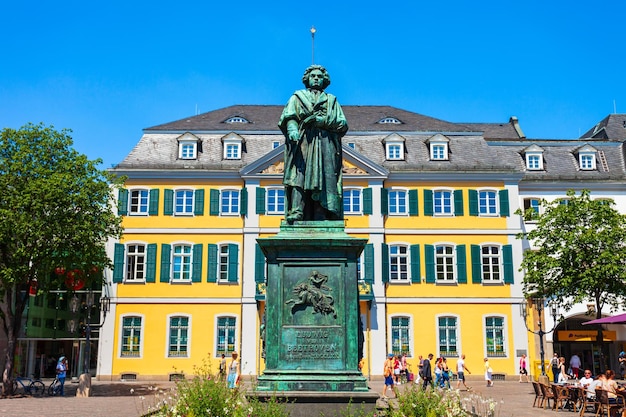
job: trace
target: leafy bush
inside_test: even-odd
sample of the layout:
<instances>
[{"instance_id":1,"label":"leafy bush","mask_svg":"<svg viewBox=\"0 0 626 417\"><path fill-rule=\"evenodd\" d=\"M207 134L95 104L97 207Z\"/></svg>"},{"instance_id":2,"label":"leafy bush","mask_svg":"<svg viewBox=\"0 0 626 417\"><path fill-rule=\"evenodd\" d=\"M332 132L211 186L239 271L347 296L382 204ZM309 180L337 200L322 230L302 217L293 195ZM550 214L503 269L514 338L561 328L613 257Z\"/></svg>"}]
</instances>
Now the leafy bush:
<instances>
[{"instance_id":1,"label":"leafy bush","mask_svg":"<svg viewBox=\"0 0 626 417\"><path fill-rule=\"evenodd\" d=\"M202 367L197 367L193 370L195 376L191 379L184 379L176 382L176 386L169 395L161 391L157 395L158 403L149 410L149 415L163 417L287 417L288 415L283 404L273 398L264 403L255 398L247 398L243 389L228 389L226 381L219 379L217 375L212 374L206 360Z\"/></svg>"}]
</instances>

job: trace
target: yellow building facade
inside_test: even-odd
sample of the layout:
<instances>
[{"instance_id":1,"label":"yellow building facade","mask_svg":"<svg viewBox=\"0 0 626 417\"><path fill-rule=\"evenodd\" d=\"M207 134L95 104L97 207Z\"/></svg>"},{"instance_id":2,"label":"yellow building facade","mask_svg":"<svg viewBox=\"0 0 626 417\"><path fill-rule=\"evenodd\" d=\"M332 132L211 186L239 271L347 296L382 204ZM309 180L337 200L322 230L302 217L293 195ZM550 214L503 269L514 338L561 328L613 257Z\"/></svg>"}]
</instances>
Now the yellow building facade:
<instances>
[{"instance_id":1,"label":"yellow building facade","mask_svg":"<svg viewBox=\"0 0 626 417\"><path fill-rule=\"evenodd\" d=\"M387 106L345 106L344 111L351 129L343 139L344 163L344 205L346 232L352 236L369 239L359 264L360 313L364 337L363 374L379 378L387 353L405 354L416 374L419 356L444 355L453 371L459 354L466 354L466 366L475 374L482 374L483 359L487 357L496 373L516 374L520 355L530 355L528 335L518 309L522 296L520 264L524 247L515 236L521 230L519 187L524 175L524 159L518 152L504 152L489 145L489 139L524 140L518 125L514 122L479 128L446 122ZM233 106L145 130L134 150L111 171L128 177L117 201L125 232L121 240L108 244L115 267L107 276L112 309L100 333L98 379L166 379L190 374L207 360L216 372L222 354L241 353L242 374L253 376L263 372L263 328L265 263L255 239L276 234L284 215L285 202L282 181L282 135L276 126L282 106Z\"/></svg>"}]
</instances>

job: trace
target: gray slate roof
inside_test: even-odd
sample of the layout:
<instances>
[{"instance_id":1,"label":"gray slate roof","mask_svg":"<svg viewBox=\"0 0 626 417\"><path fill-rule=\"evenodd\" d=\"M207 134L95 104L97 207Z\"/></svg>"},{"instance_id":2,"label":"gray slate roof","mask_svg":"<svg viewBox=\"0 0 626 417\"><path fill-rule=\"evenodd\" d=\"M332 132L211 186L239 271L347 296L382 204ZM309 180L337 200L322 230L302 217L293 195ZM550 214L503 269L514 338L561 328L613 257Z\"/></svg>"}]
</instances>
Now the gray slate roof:
<instances>
[{"instance_id":1,"label":"gray slate roof","mask_svg":"<svg viewBox=\"0 0 626 417\"><path fill-rule=\"evenodd\" d=\"M570 140L526 140L516 118L511 118L508 123L453 123L388 106L342 106L350 128L343 140L343 144L353 143L354 151L373 163L392 173L450 173L485 172L518 173L527 181L555 180L588 181L626 180L626 154L623 142L626 138L622 124L626 121L626 115L610 115L595 127L595 137ZM145 129L143 137L122 162L112 170L120 172L143 170L168 170L209 171L213 174L221 172L235 174L249 165L267 157L274 149L273 142L283 143L284 139L276 124L283 109L282 105L236 105ZM594 147L604 155L606 164L599 157L596 171L580 171L576 151L587 143ZM178 137L189 131L198 138L200 145L197 160L178 160ZM439 131L449 139L449 161L432 161L429 157L428 139ZM405 159L401 161L388 161L385 157L384 138L396 133L405 139ZM233 132L240 136L243 142L242 158L238 160L224 160L222 138ZM544 149L544 171L526 171L524 150L534 143ZM389 116L400 120L402 124L381 124L376 122ZM243 117L251 123L224 123L229 117ZM606 134L610 139L598 137Z\"/></svg>"},{"instance_id":2,"label":"gray slate roof","mask_svg":"<svg viewBox=\"0 0 626 417\"><path fill-rule=\"evenodd\" d=\"M397 108L389 106L356 106L348 105L342 107L352 133L361 132L393 131L402 132L484 132L486 137L497 139L521 139L510 123L497 123L491 124L485 123L475 124L453 123ZM173 132L199 131L203 132L214 131L233 131L237 132L254 131L278 131L277 124L283 109L284 105L235 105L148 128L144 132L168 131ZM378 123L381 119L391 117L400 120L403 124L382 124ZM251 123L225 123L230 117L243 117Z\"/></svg>"},{"instance_id":3,"label":"gray slate roof","mask_svg":"<svg viewBox=\"0 0 626 417\"><path fill-rule=\"evenodd\" d=\"M605 118L588 131L583 134L580 138L583 139L595 139L615 141L620 141L622 142L626 140L626 114L611 114Z\"/></svg>"}]
</instances>

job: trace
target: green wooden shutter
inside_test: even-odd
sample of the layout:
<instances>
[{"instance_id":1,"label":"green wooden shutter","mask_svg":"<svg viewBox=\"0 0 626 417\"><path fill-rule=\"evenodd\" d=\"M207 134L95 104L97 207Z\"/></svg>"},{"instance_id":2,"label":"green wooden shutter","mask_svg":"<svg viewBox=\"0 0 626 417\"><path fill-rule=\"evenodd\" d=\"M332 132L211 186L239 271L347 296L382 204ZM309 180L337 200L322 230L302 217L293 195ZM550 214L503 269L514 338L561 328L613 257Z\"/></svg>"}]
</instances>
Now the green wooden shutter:
<instances>
[{"instance_id":1,"label":"green wooden shutter","mask_svg":"<svg viewBox=\"0 0 626 417\"><path fill-rule=\"evenodd\" d=\"M168 244L161 244L161 261L160 282L166 283L170 282L171 273L170 268L171 270L171 246Z\"/></svg>"},{"instance_id":2,"label":"green wooden shutter","mask_svg":"<svg viewBox=\"0 0 626 417\"><path fill-rule=\"evenodd\" d=\"M217 282L217 272L218 246L215 244L208 244L208 259L207 278L207 282L213 283Z\"/></svg>"},{"instance_id":3,"label":"green wooden shutter","mask_svg":"<svg viewBox=\"0 0 626 417\"><path fill-rule=\"evenodd\" d=\"M433 205L433 191L428 189L424 189L423 196L424 194L424 215L429 216L433 216L434 212Z\"/></svg>"},{"instance_id":4,"label":"green wooden shutter","mask_svg":"<svg viewBox=\"0 0 626 417\"><path fill-rule=\"evenodd\" d=\"M202 280L201 276L202 272L202 264L203 244L193 244L192 277L192 282L201 282Z\"/></svg>"},{"instance_id":5,"label":"green wooden shutter","mask_svg":"<svg viewBox=\"0 0 626 417\"><path fill-rule=\"evenodd\" d=\"M499 197L500 209L500 216L505 217L506 217L510 216L509 195L508 190L500 190L498 193Z\"/></svg>"},{"instance_id":6,"label":"green wooden shutter","mask_svg":"<svg viewBox=\"0 0 626 417\"><path fill-rule=\"evenodd\" d=\"M156 270L157 254L156 256L157 248L157 244L148 244L147 247L146 262L146 266L145 281L148 283L154 283L156 280Z\"/></svg>"},{"instance_id":7,"label":"green wooden shutter","mask_svg":"<svg viewBox=\"0 0 626 417\"><path fill-rule=\"evenodd\" d=\"M264 283L265 281L266 259L264 254L258 242L255 246L255 282L260 283Z\"/></svg>"},{"instance_id":8,"label":"green wooden shutter","mask_svg":"<svg viewBox=\"0 0 626 417\"><path fill-rule=\"evenodd\" d=\"M382 279L383 283L385 283L389 282L389 248L387 244L383 243L382 244Z\"/></svg>"},{"instance_id":9,"label":"green wooden shutter","mask_svg":"<svg viewBox=\"0 0 626 417\"><path fill-rule=\"evenodd\" d=\"M454 212L455 216L463 216L464 214L463 201L463 194L462 190L454 190Z\"/></svg>"},{"instance_id":10,"label":"green wooden shutter","mask_svg":"<svg viewBox=\"0 0 626 417\"><path fill-rule=\"evenodd\" d=\"M151 189L149 192L149 201L148 214L152 216L157 215L158 215L158 211L159 197L160 192L159 189Z\"/></svg>"},{"instance_id":11,"label":"green wooden shutter","mask_svg":"<svg viewBox=\"0 0 626 417\"><path fill-rule=\"evenodd\" d=\"M425 245L426 276L426 283L436 283L435 257L435 249L433 245ZM431 195L432 197L432 192Z\"/></svg>"},{"instance_id":12,"label":"green wooden shutter","mask_svg":"<svg viewBox=\"0 0 626 417\"><path fill-rule=\"evenodd\" d=\"M408 193L409 199L409 215L412 216L416 216L419 214L418 201L418 191L415 189L411 190L410 189Z\"/></svg>"},{"instance_id":13,"label":"green wooden shutter","mask_svg":"<svg viewBox=\"0 0 626 417\"><path fill-rule=\"evenodd\" d=\"M265 201L266 193L266 189L262 187L257 187L256 190L256 214L260 214L261 215L266 213Z\"/></svg>"},{"instance_id":14,"label":"green wooden shutter","mask_svg":"<svg viewBox=\"0 0 626 417\"><path fill-rule=\"evenodd\" d=\"M514 284L514 271L513 262L512 245L505 245L502 247L503 255L504 278L504 282L508 284Z\"/></svg>"},{"instance_id":15,"label":"green wooden shutter","mask_svg":"<svg viewBox=\"0 0 626 417\"><path fill-rule=\"evenodd\" d=\"M363 206L363 214L366 215L370 215L373 213L372 198L372 189L370 188L365 188L362 190Z\"/></svg>"},{"instance_id":16,"label":"green wooden shutter","mask_svg":"<svg viewBox=\"0 0 626 417\"><path fill-rule=\"evenodd\" d=\"M457 282L463 284L467 283L467 277L466 254L466 245L456 245L457 271Z\"/></svg>"},{"instance_id":17,"label":"green wooden shutter","mask_svg":"<svg viewBox=\"0 0 626 417\"><path fill-rule=\"evenodd\" d=\"M478 216L479 214L478 192L477 190L470 189L469 192L469 215L472 216Z\"/></svg>"},{"instance_id":18,"label":"green wooden shutter","mask_svg":"<svg viewBox=\"0 0 626 417\"><path fill-rule=\"evenodd\" d=\"M374 281L375 270L374 259L374 246L372 243L368 243L365 247L363 254L364 258L364 271L363 278L365 282L373 283Z\"/></svg>"},{"instance_id":19,"label":"green wooden shutter","mask_svg":"<svg viewBox=\"0 0 626 417\"><path fill-rule=\"evenodd\" d=\"M420 256L420 244L414 244L410 246L411 266L411 283L421 283Z\"/></svg>"},{"instance_id":20,"label":"green wooden shutter","mask_svg":"<svg viewBox=\"0 0 626 417\"><path fill-rule=\"evenodd\" d=\"M478 284L482 282L482 264L481 247L478 245L471 245L471 251L472 273L472 283Z\"/></svg>"},{"instance_id":21,"label":"green wooden shutter","mask_svg":"<svg viewBox=\"0 0 626 417\"><path fill-rule=\"evenodd\" d=\"M128 213L128 190L124 189L119 189L118 194L118 215L127 215Z\"/></svg>"},{"instance_id":22,"label":"green wooden shutter","mask_svg":"<svg viewBox=\"0 0 626 417\"><path fill-rule=\"evenodd\" d=\"M238 282L238 245L234 244L228 244L228 282Z\"/></svg>"},{"instance_id":23,"label":"green wooden shutter","mask_svg":"<svg viewBox=\"0 0 626 417\"><path fill-rule=\"evenodd\" d=\"M220 194L219 190L214 189L210 189L210 207L209 214L212 216L218 216L220 212Z\"/></svg>"},{"instance_id":24,"label":"green wooden shutter","mask_svg":"<svg viewBox=\"0 0 626 417\"><path fill-rule=\"evenodd\" d=\"M123 282L124 274L125 249L125 244L116 243L114 247L114 258L113 281L115 283L119 283Z\"/></svg>"},{"instance_id":25,"label":"green wooden shutter","mask_svg":"<svg viewBox=\"0 0 626 417\"><path fill-rule=\"evenodd\" d=\"M204 215L204 201L205 193L204 189L196 189L194 192L194 215Z\"/></svg>"},{"instance_id":26,"label":"green wooden shutter","mask_svg":"<svg viewBox=\"0 0 626 417\"><path fill-rule=\"evenodd\" d=\"M165 189L164 192L164 200L163 211L164 215L173 215L174 195L174 194L173 190L169 189Z\"/></svg>"},{"instance_id":27,"label":"green wooden shutter","mask_svg":"<svg viewBox=\"0 0 626 417\"><path fill-rule=\"evenodd\" d=\"M240 191L240 215L245 216L247 215L248 203L248 195L247 188L243 187Z\"/></svg>"},{"instance_id":28,"label":"green wooden shutter","mask_svg":"<svg viewBox=\"0 0 626 417\"><path fill-rule=\"evenodd\" d=\"M381 214L383 215L387 215L388 213L388 196L389 190L386 188L382 188L381 191Z\"/></svg>"}]
</instances>

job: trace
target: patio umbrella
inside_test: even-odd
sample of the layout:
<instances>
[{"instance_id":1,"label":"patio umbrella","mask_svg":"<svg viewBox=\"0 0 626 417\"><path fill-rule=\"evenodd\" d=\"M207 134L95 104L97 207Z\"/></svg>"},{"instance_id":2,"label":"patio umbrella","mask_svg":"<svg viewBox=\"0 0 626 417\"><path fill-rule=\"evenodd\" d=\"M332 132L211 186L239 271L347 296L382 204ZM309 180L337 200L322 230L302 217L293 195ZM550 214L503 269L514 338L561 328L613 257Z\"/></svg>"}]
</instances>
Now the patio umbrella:
<instances>
[{"instance_id":1,"label":"patio umbrella","mask_svg":"<svg viewBox=\"0 0 626 417\"><path fill-rule=\"evenodd\" d=\"M626 324L626 313L622 313L624 314L620 314L613 316L605 317L598 319L593 320L582 323L583 325L598 324Z\"/></svg>"}]
</instances>

